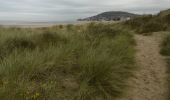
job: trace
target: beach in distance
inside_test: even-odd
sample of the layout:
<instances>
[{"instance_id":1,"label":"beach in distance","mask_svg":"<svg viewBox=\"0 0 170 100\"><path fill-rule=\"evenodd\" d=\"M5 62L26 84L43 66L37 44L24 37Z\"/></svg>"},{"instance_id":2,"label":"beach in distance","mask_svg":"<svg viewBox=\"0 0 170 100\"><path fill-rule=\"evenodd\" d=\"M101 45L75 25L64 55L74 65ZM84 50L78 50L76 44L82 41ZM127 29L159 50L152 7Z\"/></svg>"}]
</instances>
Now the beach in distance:
<instances>
[{"instance_id":1,"label":"beach in distance","mask_svg":"<svg viewBox=\"0 0 170 100\"><path fill-rule=\"evenodd\" d=\"M114 11L104 12L93 16L75 20L75 21L59 21L58 17L54 22L50 17L49 21L45 20L26 20L22 19L18 21L19 18L15 20L2 20L0 16L0 100L170 100L170 22L170 9L162 10L159 13L155 14L142 15L130 13L122 11Z\"/></svg>"},{"instance_id":2,"label":"beach in distance","mask_svg":"<svg viewBox=\"0 0 170 100\"><path fill-rule=\"evenodd\" d=\"M99 23L99 22L106 23L116 23L119 21L53 21L49 22L51 21L47 22L42 22L44 21L40 22L31 22L27 21L29 22L23 21L0 21L0 26L7 27L16 27L31 28L44 27L48 27L56 25L66 25L71 24L76 25L87 24L92 22Z\"/></svg>"},{"instance_id":3,"label":"beach in distance","mask_svg":"<svg viewBox=\"0 0 170 100\"><path fill-rule=\"evenodd\" d=\"M0 0L0 100L170 100L170 0Z\"/></svg>"},{"instance_id":4,"label":"beach in distance","mask_svg":"<svg viewBox=\"0 0 170 100\"><path fill-rule=\"evenodd\" d=\"M7 27L28 27L32 28L36 27L34 28L39 27L48 27L56 25L60 25L61 23L61 25L72 24L79 24L90 23L87 21L57 21L45 22L41 21L43 22L33 22L27 21L29 22L25 21L0 21L0 26Z\"/></svg>"}]
</instances>

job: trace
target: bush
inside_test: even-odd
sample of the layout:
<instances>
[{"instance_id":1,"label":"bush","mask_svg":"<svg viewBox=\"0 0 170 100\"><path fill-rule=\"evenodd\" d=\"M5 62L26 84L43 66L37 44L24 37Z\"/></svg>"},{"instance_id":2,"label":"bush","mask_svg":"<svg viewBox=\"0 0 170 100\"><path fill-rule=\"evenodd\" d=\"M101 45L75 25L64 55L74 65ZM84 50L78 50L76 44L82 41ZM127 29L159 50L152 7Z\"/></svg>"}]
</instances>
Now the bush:
<instances>
[{"instance_id":1,"label":"bush","mask_svg":"<svg viewBox=\"0 0 170 100\"><path fill-rule=\"evenodd\" d=\"M169 35L165 38L164 39L161 45L162 47L161 52L159 52L163 55L165 55L170 56L170 35Z\"/></svg>"},{"instance_id":2,"label":"bush","mask_svg":"<svg viewBox=\"0 0 170 100\"><path fill-rule=\"evenodd\" d=\"M170 58L168 59L167 60L167 66L168 78L168 90L169 96L168 94L168 99L170 99Z\"/></svg>"},{"instance_id":3,"label":"bush","mask_svg":"<svg viewBox=\"0 0 170 100\"><path fill-rule=\"evenodd\" d=\"M100 36L98 37L103 36L105 36L114 37L117 33L118 35L120 30L119 29L115 29L113 26L105 24L99 23L91 23L89 24L88 25L86 31L86 33L90 33L88 34L94 36Z\"/></svg>"},{"instance_id":4,"label":"bush","mask_svg":"<svg viewBox=\"0 0 170 100\"><path fill-rule=\"evenodd\" d=\"M146 15L135 18L125 22L124 24L128 27L132 28L133 29L138 33L143 33L141 34L145 33L144 34L153 32L164 31L168 30L170 28L169 25L169 21L170 19L169 14L164 15L160 14L156 15Z\"/></svg>"},{"instance_id":5,"label":"bush","mask_svg":"<svg viewBox=\"0 0 170 100\"><path fill-rule=\"evenodd\" d=\"M57 26L60 28L58 29L63 29L65 27L62 25Z\"/></svg>"},{"instance_id":6,"label":"bush","mask_svg":"<svg viewBox=\"0 0 170 100\"><path fill-rule=\"evenodd\" d=\"M20 38L14 37L16 38L10 38L6 40L4 44L3 44L6 49L11 50L16 48L27 49L34 49L35 48L35 44L30 40L27 38Z\"/></svg>"},{"instance_id":7,"label":"bush","mask_svg":"<svg viewBox=\"0 0 170 100\"><path fill-rule=\"evenodd\" d=\"M32 41L28 38L24 37L11 37L13 38L9 38L2 43L1 46L0 54L0 58L2 58L7 55L16 50L17 49L23 49L21 50L25 49L29 49L30 50L35 49L36 45L32 42L34 41Z\"/></svg>"},{"instance_id":8,"label":"bush","mask_svg":"<svg viewBox=\"0 0 170 100\"><path fill-rule=\"evenodd\" d=\"M168 84L168 90L169 96L168 94L168 99L170 99L170 58L168 58L170 56L170 34L168 34L163 40L161 45L161 49L160 53L165 56L167 57L166 62L167 60L167 70L168 78L167 76Z\"/></svg>"},{"instance_id":9,"label":"bush","mask_svg":"<svg viewBox=\"0 0 170 100\"><path fill-rule=\"evenodd\" d=\"M140 27L139 32L140 33L145 33L154 32L163 31L167 29L167 28L164 24L157 22L151 22L144 24Z\"/></svg>"},{"instance_id":10,"label":"bush","mask_svg":"<svg viewBox=\"0 0 170 100\"><path fill-rule=\"evenodd\" d=\"M59 43L66 43L67 41L67 39L61 36L54 32L50 32L48 29L48 31L44 31L43 33L32 35L33 40L36 45L40 47L51 45L55 45Z\"/></svg>"},{"instance_id":11,"label":"bush","mask_svg":"<svg viewBox=\"0 0 170 100\"><path fill-rule=\"evenodd\" d=\"M142 25L147 23L154 17L151 15L142 15L144 16L140 16L130 20L127 21L123 24L130 26L130 28L137 30L139 30L140 26L142 26Z\"/></svg>"},{"instance_id":12,"label":"bush","mask_svg":"<svg viewBox=\"0 0 170 100\"><path fill-rule=\"evenodd\" d=\"M73 29L73 25L72 24L68 24L67 26L66 24L66 27L68 31L72 31Z\"/></svg>"},{"instance_id":13,"label":"bush","mask_svg":"<svg viewBox=\"0 0 170 100\"><path fill-rule=\"evenodd\" d=\"M170 25L170 14L167 14L164 19L166 20L164 21Z\"/></svg>"}]
</instances>

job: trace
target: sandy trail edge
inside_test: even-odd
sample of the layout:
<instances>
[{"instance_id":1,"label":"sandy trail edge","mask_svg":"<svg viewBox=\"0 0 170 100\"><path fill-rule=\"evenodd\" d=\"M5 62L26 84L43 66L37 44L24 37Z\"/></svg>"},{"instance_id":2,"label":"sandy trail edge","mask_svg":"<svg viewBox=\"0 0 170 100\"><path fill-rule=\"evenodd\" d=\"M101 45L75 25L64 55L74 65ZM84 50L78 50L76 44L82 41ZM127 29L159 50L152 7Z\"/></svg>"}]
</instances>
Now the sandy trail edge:
<instances>
[{"instance_id":1,"label":"sandy trail edge","mask_svg":"<svg viewBox=\"0 0 170 100\"><path fill-rule=\"evenodd\" d=\"M139 68L140 69L135 72L135 77L134 77L131 79L129 81L130 88L126 95L122 98L116 99L119 100L168 100L167 97L167 83L166 79L167 75L166 70L166 63L163 57L159 53L160 49L159 45L161 40L161 38L158 34L154 34L151 36L149 36L135 35L135 39L137 43L136 50L137 50L136 55L136 59L137 65Z\"/></svg>"}]
</instances>

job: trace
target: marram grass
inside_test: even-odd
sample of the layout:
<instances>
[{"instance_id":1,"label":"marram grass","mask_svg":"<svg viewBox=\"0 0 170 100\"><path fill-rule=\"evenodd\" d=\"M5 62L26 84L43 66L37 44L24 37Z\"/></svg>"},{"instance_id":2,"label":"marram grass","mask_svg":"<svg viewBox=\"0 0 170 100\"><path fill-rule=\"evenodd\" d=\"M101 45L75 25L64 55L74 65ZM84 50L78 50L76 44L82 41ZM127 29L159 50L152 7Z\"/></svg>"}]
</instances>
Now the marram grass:
<instances>
[{"instance_id":1,"label":"marram grass","mask_svg":"<svg viewBox=\"0 0 170 100\"><path fill-rule=\"evenodd\" d=\"M115 98L120 96L124 93L127 86L127 79L132 76L135 68L134 63L134 44L133 35L127 30L120 27L110 24L97 24L93 23L91 24L82 26L74 25L69 25L56 27L31 29L27 28L0 28L0 100L114 100Z\"/></svg>"}]
</instances>

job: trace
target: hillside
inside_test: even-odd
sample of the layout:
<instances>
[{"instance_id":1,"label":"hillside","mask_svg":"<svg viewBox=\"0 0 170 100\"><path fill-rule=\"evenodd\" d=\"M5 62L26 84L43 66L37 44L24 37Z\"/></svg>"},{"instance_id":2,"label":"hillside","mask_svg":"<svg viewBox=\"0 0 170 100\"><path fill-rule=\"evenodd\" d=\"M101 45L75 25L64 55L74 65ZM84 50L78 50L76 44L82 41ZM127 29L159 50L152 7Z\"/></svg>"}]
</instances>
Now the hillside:
<instances>
[{"instance_id":1,"label":"hillside","mask_svg":"<svg viewBox=\"0 0 170 100\"><path fill-rule=\"evenodd\" d=\"M165 10L161 11L158 15L163 17L169 15L170 13L170 9Z\"/></svg>"},{"instance_id":2,"label":"hillside","mask_svg":"<svg viewBox=\"0 0 170 100\"><path fill-rule=\"evenodd\" d=\"M129 19L133 17L139 16L139 15L131 13L119 11L112 11L108 12L105 12L94 16L82 19L77 19L80 21L99 21L103 20L108 21L115 20L113 21L124 20Z\"/></svg>"},{"instance_id":3,"label":"hillside","mask_svg":"<svg viewBox=\"0 0 170 100\"><path fill-rule=\"evenodd\" d=\"M131 20L125 22L125 23L127 26L133 28L131 29L135 29L136 32L141 33L157 32L162 31L166 31L170 30L170 9L168 10L166 10L162 11L156 15L145 15L138 17L135 18Z\"/></svg>"}]
</instances>

